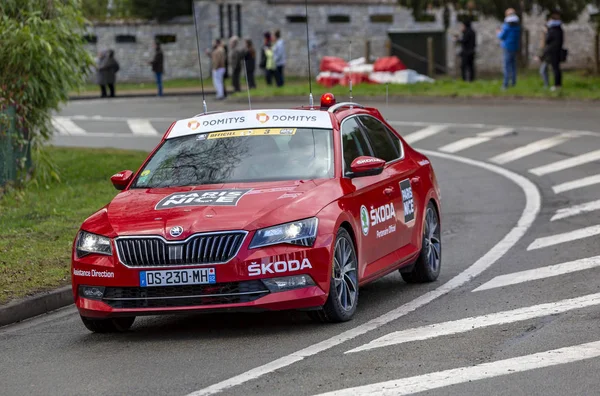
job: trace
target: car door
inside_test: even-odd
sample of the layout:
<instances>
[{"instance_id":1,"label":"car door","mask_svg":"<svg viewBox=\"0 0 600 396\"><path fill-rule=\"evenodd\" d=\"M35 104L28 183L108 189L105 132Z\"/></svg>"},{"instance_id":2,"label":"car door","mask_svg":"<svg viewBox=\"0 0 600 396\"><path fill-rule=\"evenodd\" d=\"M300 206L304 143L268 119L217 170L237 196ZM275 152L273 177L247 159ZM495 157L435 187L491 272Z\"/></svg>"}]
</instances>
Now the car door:
<instances>
[{"instance_id":1,"label":"car door","mask_svg":"<svg viewBox=\"0 0 600 396\"><path fill-rule=\"evenodd\" d=\"M400 250L406 247L406 253L412 253L412 249L407 247L410 243L416 221L416 210L413 183L417 180L412 177L417 168L411 160L405 158L401 140L388 127L375 117L367 115L360 115L359 121L366 131L369 142L374 152L375 157L384 159L387 163L383 174L390 184L385 188L392 189L389 199L393 204L396 214L393 220L389 220L389 225L393 221L395 225L394 231L389 233L386 240Z\"/></svg>"},{"instance_id":2,"label":"car door","mask_svg":"<svg viewBox=\"0 0 600 396\"><path fill-rule=\"evenodd\" d=\"M383 242L384 236L382 231L393 223L388 219L394 216L388 190L391 184L384 174L369 176L347 179L353 186L353 193L346 197L343 203L352 214L361 228L357 236L359 244L359 259L362 263L371 264L394 252L393 246ZM352 161L360 156L373 156L373 152L364 130L358 121L357 116L345 118L341 125L341 130L343 162L343 172L349 171Z\"/></svg>"}]
</instances>

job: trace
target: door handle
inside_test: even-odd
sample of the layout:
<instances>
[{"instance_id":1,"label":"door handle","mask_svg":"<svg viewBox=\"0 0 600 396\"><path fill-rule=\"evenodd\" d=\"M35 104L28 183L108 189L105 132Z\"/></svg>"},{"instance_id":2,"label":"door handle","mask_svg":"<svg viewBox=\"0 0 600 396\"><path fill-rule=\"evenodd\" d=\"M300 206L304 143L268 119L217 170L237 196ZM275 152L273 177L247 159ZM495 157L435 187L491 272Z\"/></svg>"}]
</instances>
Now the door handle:
<instances>
[{"instance_id":1,"label":"door handle","mask_svg":"<svg viewBox=\"0 0 600 396\"><path fill-rule=\"evenodd\" d=\"M393 194L394 190L394 188L392 187L388 187L384 189L384 194L388 195L388 196Z\"/></svg>"}]
</instances>

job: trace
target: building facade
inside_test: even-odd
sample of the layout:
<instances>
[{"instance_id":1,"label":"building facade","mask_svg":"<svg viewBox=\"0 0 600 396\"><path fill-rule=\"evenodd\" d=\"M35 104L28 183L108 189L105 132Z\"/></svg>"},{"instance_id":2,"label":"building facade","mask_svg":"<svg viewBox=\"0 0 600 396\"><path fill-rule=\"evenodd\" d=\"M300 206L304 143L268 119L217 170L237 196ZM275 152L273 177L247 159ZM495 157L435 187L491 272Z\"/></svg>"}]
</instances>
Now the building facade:
<instances>
[{"instance_id":1,"label":"building facade","mask_svg":"<svg viewBox=\"0 0 600 396\"><path fill-rule=\"evenodd\" d=\"M389 54L390 48L388 39L390 31L423 34L441 34L445 45L435 48L445 52L445 64L437 68L452 74L455 69L455 47L452 36L460 30L456 12L452 11L449 16L449 30L445 32L443 10L434 10L430 15L431 21L423 22L415 21L410 10L399 6L395 0L308 0L309 39L313 74L317 73L321 56L338 56L346 59L364 56L368 53L372 59ZM305 0L196 0L195 7L198 26L197 34L201 50L202 67L206 78L210 75L209 57L205 53L216 38L228 38L234 35L252 39L257 49L261 47L263 32L279 29L286 44L287 61L286 70L287 75L308 75ZM109 48L114 50L121 67L118 77L119 81L151 81L153 76L148 62L153 58L153 40L162 39L165 58L165 79L184 78L195 78L199 77L196 33L192 17L183 17L166 24L118 24L96 25L89 29L89 50L94 53ZM594 27L589 21L589 14L584 13L577 22L565 27L566 46L569 50L569 62L565 66L575 68L591 67L593 63ZM501 70L501 51L494 33L501 23L496 20L482 18L473 25L478 35L477 67L480 72L497 72ZM528 53L531 67L535 66L534 57L539 49L542 35L543 17L534 15L525 17L524 26L529 32ZM426 50L422 48L395 48L402 59L422 62Z\"/></svg>"}]
</instances>

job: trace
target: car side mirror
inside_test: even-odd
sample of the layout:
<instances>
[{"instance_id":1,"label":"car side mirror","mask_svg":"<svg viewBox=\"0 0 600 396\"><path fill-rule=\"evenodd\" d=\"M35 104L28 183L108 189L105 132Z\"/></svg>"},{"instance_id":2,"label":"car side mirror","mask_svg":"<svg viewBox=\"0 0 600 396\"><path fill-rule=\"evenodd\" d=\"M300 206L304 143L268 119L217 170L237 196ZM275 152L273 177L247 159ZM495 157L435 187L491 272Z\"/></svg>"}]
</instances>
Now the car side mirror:
<instances>
[{"instance_id":1,"label":"car side mirror","mask_svg":"<svg viewBox=\"0 0 600 396\"><path fill-rule=\"evenodd\" d=\"M386 162L383 160L378 158L367 156L362 156L355 159L352 163L350 167L350 171L346 171L346 177L354 178L359 177L371 176L378 175L382 173Z\"/></svg>"},{"instance_id":2,"label":"car side mirror","mask_svg":"<svg viewBox=\"0 0 600 396\"><path fill-rule=\"evenodd\" d=\"M116 174L111 177L111 181L114 187L118 190L124 190L130 182L133 176L133 172L129 170L125 170Z\"/></svg>"}]
</instances>

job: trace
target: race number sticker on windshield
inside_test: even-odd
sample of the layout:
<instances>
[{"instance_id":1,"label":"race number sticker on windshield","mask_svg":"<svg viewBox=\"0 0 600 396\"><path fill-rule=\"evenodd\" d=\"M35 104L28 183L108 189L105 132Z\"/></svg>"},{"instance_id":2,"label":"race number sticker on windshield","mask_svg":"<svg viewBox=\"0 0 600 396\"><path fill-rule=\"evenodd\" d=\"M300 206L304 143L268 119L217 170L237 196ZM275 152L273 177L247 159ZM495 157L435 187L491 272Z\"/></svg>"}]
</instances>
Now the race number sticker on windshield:
<instances>
[{"instance_id":1,"label":"race number sticker on windshield","mask_svg":"<svg viewBox=\"0 0 600 396\"><path fill-rule=\"evenodd\" d=\"M407 223L415 219L415 215L414 202L412 189L410 180L407 179L400 182L400 186L403 204L404 214L404 222Z\"/></svg>"},{"instance_id":2,"label":"race number sticker on windshield","mask_svg":"<svg viewBox=\"0 0 600 396\"><path fill-rule=\"evenodd\" d=\"M238 202L251 189L233 189L229 190L211 190L184 192L180 192L172 194L162 199L155 207L156 210L190 206L236 206Z\"/></svg>"}]
</instances>

